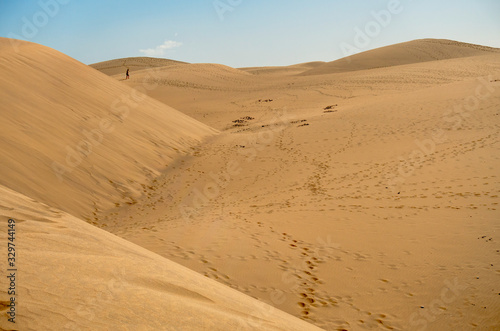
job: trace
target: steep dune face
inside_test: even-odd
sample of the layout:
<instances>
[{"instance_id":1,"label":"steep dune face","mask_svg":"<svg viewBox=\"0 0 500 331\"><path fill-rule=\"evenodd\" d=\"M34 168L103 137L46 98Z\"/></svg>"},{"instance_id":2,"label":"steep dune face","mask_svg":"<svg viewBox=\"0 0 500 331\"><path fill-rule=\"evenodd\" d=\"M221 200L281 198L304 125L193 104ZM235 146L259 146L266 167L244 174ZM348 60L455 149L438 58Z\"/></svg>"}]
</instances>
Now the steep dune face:
<instances>
[{"instance_id":1,"label":"steep dune face","mask_svg":"<svg viewBox=\"0 0 500 331\"><path fill-rule=\"evenodd\" d=\"M365 52L360 53L322 65L302 73L302 75L315 75L337 73L403 65L432 61L459 58L482 55L489 55L493 53L499 53L500 49L464 43L448 40L424 39L384 47Z\"/></svg>"},{"instance_id":2,"label":"steep dune face","mask_svg":"<svg viewBox=\"0 0 500 331\"><path fill-rule=\"evenodd\" d=\"M142 57L129 57L131 58L126 58L110 60L89 65L99 71L107 75L125 74L128 67L132 72L142 70L163 67L178 65L183 64L187 64L184 62L160 58Z\"/></svg>"},{"instance_id":3,"label":"steep dune face","mask_svg":"<svg viewBox=\"0 0 500 331\"><path fill-rule=\"evenodd\" d=\"M0 185L0 223L6 227L8 219L15 219L16 239L19 269L15 276L16 289L15 324L8 322L6 313L11 296L6 293L7 286L0 287L0 330L10 330L13 326L18 330L227 330L316 330L320 329L172 262L140 247L94 227L68 214L35 201ZM3 247L7 247L7 240L3 235L0 240ZM1 259L7 259L3 250Z\"/></svg>"},{"instance_id":4,"label":"steep dune face","mask_svg":"<svg viewBox=\"0 0 500 331\"><path fill-rule=\"evenodd\" d=\"M0 183L26 195L80 217L86 217L97 210L126 203L132 204L142 193L144 185L152 179L178 155L212 134L214 130L143 94L120 83L77 61L54 50L33 43L23 42L18 45L18 53L11 47L8 39L1 38L0 43L0 93L2 120L0 124L0 152L2 156L0 167ZM154 90L155 84L144 84L138 87L142 91Z\"/></svg>"}]
</instances>

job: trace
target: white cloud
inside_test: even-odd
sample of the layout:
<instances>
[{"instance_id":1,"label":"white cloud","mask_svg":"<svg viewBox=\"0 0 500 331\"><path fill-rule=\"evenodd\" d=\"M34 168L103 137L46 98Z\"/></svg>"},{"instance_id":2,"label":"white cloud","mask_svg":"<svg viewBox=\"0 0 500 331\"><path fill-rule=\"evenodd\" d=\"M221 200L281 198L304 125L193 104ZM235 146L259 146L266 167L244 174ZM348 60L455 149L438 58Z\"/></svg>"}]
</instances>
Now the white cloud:
<instances>
[{"instance_id":1,"label":"white cloud","mask_svg":"<svg viewBox=\"0 0 500 331\"><path fill-rule=\"evenodd\" d=\"M182 45L182 42L168 40L163 43L163 44L158 46L154 48L144 49L139 50L139 51L147 56L160 56L164 55L165 51L171 49L179 47Z\"/></svg>"}]
</instances>

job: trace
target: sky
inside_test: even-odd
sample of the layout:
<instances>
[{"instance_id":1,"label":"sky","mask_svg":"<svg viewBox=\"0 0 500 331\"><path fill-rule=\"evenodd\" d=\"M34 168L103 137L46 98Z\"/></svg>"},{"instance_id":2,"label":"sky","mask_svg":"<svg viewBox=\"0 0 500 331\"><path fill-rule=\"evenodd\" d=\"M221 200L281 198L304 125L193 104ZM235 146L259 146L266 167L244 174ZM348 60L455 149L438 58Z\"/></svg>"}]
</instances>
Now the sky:
<instances>
[{"instance_id":1,"label":"sky","mask_svg":"<svg viewBox=\"0 0 500 331\"><path fill-rule=\"evenodd\" d=\"M500 0L141 0L0 0L0 36L30 41L53 48L87 64L124 57L147 56L165 58L194 63L217 63L237 67L287 65L313 61L332 61L351 54L406 41L425 38L449 39L500 48Z\"/></svg>"}]
</instances>

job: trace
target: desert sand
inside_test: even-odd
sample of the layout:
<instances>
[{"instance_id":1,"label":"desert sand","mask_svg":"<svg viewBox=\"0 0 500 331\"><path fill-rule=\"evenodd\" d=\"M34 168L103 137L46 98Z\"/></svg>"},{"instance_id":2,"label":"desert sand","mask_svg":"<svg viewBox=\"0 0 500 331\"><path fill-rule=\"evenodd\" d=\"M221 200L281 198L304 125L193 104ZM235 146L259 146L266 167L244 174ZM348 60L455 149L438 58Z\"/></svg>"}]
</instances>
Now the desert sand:
<instances>
[{"instance_id":1,"label":"desert sand","mask_svg":"<svg viewBox=\"0 0 500 331\"><path fill-rule=\"evenodd\" d=\"M20 54L10 49L8 39L0 39L0 74L2 122L0 179L2 219L18 218L20 293L19 320L26 329L53 329L67 323L75 329L186 329L361 330L365 329L424 330L500 329L500 271L499 219L500 114L500 50L446 40L419 40L378 49L328 63L314 62L285 67L233 68L218 64L194 64L148 58L119 59L88 66L41 45L23 43ZM123 80L126 67L131 69L131 80Z\"/></svg>"},{"instance_id":2,"label":"desert sand","mask_svg":"<svg viewBox=\"0 0 500 331\"><path fill-rule=\"evenodd\" d=\"M93 69L94 68L108 75L112 75L121 74L124 72L123 68L128 68L133 71L163 67L179 64L183 64L184 62L166 59L157 58L141 57L130 57L132 58L119 59L111 60L98 63L93 65Z\"/></svg>"}]
</instances>

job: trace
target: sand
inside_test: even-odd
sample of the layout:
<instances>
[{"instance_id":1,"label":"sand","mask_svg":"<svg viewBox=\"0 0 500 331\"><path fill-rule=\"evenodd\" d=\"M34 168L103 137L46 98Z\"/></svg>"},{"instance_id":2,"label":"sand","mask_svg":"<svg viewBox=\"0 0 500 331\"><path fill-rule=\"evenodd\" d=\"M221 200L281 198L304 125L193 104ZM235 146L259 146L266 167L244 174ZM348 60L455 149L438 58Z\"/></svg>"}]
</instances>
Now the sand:
<instances>
[{"instance_id":1,"label":"sand","mask_svg":"<svg viewBox=\"0 0 500 331\"><path fill-rule=\"evenodd\" d=\"M401 65L461 58L498 53L498 49L477 45L447 40L423 39L384 47L360 53L335 61L318 66L302 73L304 75L312 75L355 71L387 67L392 67Z\"/></svg>"},{"instance_id":2,"label":"sand","mask_svg":"<svg viewBox=\"0 0 500 331\"><path fill-rule=\"evenodd\" d=\"M172 60L156 58L144 57L132 57L128 58L105 61L90 66L98 70L107 75L111 75L122 74L124 78L127 68L133 71L163 67L171 66L181 64L187 64L184 62Z\"/></svg>"},{"instance_id":3,"label":"sand","mask_svg":"<svg viewBox=\"0 0 500 331\"><path fill-rule=\"evenodd\" d=\"M172 321L180 326L187 309L200 309L203 322L192 321L185 329L211 329L207 323L224 319L219 328L233 330L239 313L256 316L249 307L259 300L274 307L261 326L242 324L242 329L262 329L266 326L289 330L316 326L326 330L394 329L399 330L422 330L495 329L500 327L498 208L500 152L500 50L445 40L420 40L352 56L351 61L317 62L286 67L236 69L216 64L170 63L131 71L131 80L123 80L125 74L111 70L123 59L92 65L111 77L42 46L27 43L22 57L0 48L2 70L10 70L14 62L24 75L2 75L2 113L9 114L0 146L3 155L12 155L2 165L0 183L7 187L2 209L5 216L25 218L26 274L45 264L44 280L56 283L57 268L63 269L67 309L61 314L51 305L58 297L32 277L24 283L26 294L39 290L40 296L30 295L30 310L43 309L48 324L72 321L84 329L95 325L73 311L80 295L70 289L77 275L85 275L81 281L90 298L100 296L95 284L112 279L114 270L123 264L129 270L125 297L152 298L148 307L176 307L172 316L150 310L153 322ZM111 101L138 88L148 95L137 104L137 117L124 119L122 128L109 133L100 145L60 183L50 170L51 161L64 159L64 144L76 145L82 137L79 126L92 128L85 116L101 117L109 111ZM107 309L99 320L105 329L115 316L135 307L118 301ZM155 328L139 315L128 314L123 324L131 328ZM30 251L39 245L41 257L69 250L63 264L50 258L37 260ZM54 125L67 127L61 139L52 134ZM91 256L98 256L98 280L88 276L96 267ZM80 232L92 238L93 247L78 240ZM64 107L81 109L75 115L63 117ZM41 245L53 233L54 250ZM32 79L46 79L45 84L29 85ZM146 255L150 262L142 268L138 266ZM53 139L54 144L36 144L41 140ZM39 112L37 122L27 115ZM29 322L29 312L19 317ZM70 86L58 90L61 81ZM166 153L172 145L179 151ZM175 300L179 294L190 300ZM47 185L59 185L48 191Z\"/></svg>"},{"instance_id":4,"label":"sand","mask_svg":"<svg viewBox=\"0 0 500 331\"><path fill-rule=\"evenodd\" d=\"M244 330L257 328L267 330L319 330L312 325L196 273L143 248L90 225L100 208L134 204L149 183L159 176L162 170L203 140L219 132L58 52L42 46L23 42L18 53L13 52L8 39L0 39L2 81L2 133L0 149L2 153L0 196L0 215L4 229L1 239L3 248L8 246L7 226L9 218L16 220L17 272L16 285L17 313L15 325L8 321L10 295L6 295L9 283L2 280L0 328L22 330L204 330ZM67 164L65 145L81 154L77 154L82 160L71 167ZM65 171L54 171L53 160L61 163ZM143 84L144 92L153 85ZM85 216L86 222L74 216Z\"/></svg>"}]
</instances>

